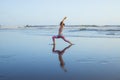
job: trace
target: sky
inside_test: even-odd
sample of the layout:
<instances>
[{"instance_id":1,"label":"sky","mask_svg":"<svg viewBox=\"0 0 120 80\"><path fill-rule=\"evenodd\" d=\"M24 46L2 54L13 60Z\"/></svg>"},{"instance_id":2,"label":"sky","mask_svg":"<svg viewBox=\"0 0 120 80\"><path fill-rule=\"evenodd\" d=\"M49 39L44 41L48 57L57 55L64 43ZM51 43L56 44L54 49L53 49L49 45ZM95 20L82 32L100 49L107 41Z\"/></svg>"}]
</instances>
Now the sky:
<instances>
[{"instance_id":1,"label":"sky","mask_svg":"<svg viewBox=\"0 0 120 80\"><path fill-rule=\"evenodd\" d=\"M0 0L0 25L37 25L57 25L62 20L64 16L66 16L68 17L65 23L69 25L94 25L119 25L120 23L120 0Z\"/></svg>"}]
</instances>

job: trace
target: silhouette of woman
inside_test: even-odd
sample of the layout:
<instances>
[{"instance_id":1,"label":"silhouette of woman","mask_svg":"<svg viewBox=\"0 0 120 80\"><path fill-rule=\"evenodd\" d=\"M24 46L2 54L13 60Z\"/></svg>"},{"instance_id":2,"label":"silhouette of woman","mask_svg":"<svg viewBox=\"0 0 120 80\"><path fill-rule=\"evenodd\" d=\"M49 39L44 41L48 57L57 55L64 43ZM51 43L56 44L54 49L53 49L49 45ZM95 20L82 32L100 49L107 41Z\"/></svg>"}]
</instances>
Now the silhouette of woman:
<instances>
[{"instance_id":1,"label":"silhouette of woman","mask_svg":"<svg viewBox=\"0 0 120 80\"><path fill-rule=\"evenodd\" d=\"M58 38L62 38L64 41L70 43L68 44L73 44L68 40L66 40L64 36L62 34L63 29L65 25L64 22L64 20L68 17L64 17L62 21L60 22L60 26L58 31L58 35L56 36L52 36L53 44L54 46L55 44L55 38L58 39Z\"/></svg>"}]
</instances>

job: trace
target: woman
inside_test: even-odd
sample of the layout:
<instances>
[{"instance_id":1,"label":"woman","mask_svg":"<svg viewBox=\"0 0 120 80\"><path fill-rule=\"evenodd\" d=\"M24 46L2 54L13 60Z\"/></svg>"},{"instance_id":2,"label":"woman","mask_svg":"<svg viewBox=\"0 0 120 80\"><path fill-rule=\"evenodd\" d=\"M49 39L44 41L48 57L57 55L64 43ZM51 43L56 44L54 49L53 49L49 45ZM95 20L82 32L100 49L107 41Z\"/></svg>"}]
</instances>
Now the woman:
<instances>
[{"instance_id":1,"label":"woman","mask_svg":"<svg viewBox=\"0 0 120 80\"><path fill-rule=\"evenodd\" d=\"M64 20L68 17L64 17L62 21L60 22L60 26L58 31L58 35L57 36L53 36L52 38L53 42L53 45L55 45L55 37L56 39L61 38L66 42L67 42L72 45L72 43L68 40L66 40L64 36L62 34L63 29L65 25L64 22Z\"/></svg>"}]
</instances>

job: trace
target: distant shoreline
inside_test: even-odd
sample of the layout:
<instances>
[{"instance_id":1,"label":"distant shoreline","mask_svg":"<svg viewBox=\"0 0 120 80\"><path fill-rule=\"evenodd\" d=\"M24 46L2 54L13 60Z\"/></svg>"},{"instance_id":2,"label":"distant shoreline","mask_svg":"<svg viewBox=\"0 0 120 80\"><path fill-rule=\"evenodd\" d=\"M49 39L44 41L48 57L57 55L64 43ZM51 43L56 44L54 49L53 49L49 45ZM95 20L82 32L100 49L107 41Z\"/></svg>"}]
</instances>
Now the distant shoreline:
<instances>
[{"instance_id":1,"label":"distant shoreline","mask_svg":"<svg viewBox=\"0 0 120 80\"><path fill-rule=\"evenodd\" d=\"M25 25L21 26L4 26L0 25L0 30L4 30L11 29L9 30L20 29L55 29L59 27L59 25L27 25L23 26ZM120 25L65 25L65 28L68 29L74 29L87 30L92 30L90 29L95 30L91 28L97 28L98 29L99 28L101 29L104 28L102 29L107 28L112 28L113 29L114 27L115 31L118 30L119 32L120 28Z\"/></svg>"},{"instance_id":2,"label":"distant shoreline","mask_svg":"<svg viewBox=\"0 0 120 80\"><path fill-rule=\"evenodd\" d=\"M120 27L120 25L65 25L65 27ZM26 25L23 27L49 27L47 26L51 27L55 27L60 25Z\"/></svg>"},{"instance_id":3,"label":"distant shoreline","mask_svg":"<svg viewBox=\"0 0 120 80\"><path fill-rule=\"evenodd\" d=\"M12 26L6 25L8 26L4 25L0 25L0 29L3 28L11 28L9 29L16 28L26 28L33 27L31 28L35 27L39 27L41 28L48 27L56 27L60 25L28 25L16 26ZM120 27L120 25L65 25L65 27Z\"/></svg>"}]
</instances>

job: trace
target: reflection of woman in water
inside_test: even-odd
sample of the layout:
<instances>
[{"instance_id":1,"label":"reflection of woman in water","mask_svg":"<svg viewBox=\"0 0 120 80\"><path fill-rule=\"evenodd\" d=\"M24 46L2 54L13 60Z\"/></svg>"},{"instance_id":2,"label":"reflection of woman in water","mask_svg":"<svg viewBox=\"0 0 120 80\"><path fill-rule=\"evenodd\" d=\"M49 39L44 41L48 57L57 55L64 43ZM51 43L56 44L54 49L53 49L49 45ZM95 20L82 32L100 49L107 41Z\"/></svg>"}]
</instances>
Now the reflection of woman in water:
<instances>
[{"instance_id":1,"label":"reflection of woman in water","mask_svg":"<svg viewBox=\"0 0 120 80\"><path fill-rule=\"evenodd\" d=\"M53 52L58 54L58 56L60 63L61 68L66 72L67 72L67 71L64 66L65 64L63 59L62 56L68 48L69 48L73 45L70 45L66 47L62 50L55 50L55 45L53 45L53 49L52 50Z\"/></svg>"},{"instance_id":2,"label":"reflection of woman in water","mask_svg":"<svg viewBox=\"0 0 120 80\"><path fill-rule=\"evenodd\" d=\"M58 39L58 38L62 38L64 41L70 43L68 44L73 44L68 40L66 40L64 36L62 34L63 29L65 25L64 22L64 20L68 17L64 17L62 21L60 23L59 32L58 30L58 35L57 36L53 36L52 38L53 42L54 45L55 43L55 38Z\"/></svg>"}]
</instances>

